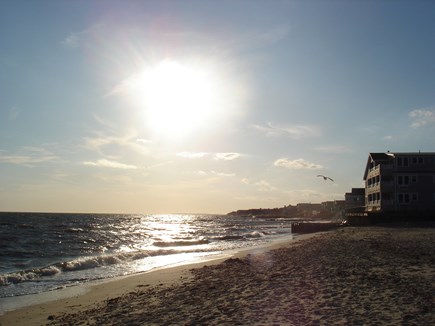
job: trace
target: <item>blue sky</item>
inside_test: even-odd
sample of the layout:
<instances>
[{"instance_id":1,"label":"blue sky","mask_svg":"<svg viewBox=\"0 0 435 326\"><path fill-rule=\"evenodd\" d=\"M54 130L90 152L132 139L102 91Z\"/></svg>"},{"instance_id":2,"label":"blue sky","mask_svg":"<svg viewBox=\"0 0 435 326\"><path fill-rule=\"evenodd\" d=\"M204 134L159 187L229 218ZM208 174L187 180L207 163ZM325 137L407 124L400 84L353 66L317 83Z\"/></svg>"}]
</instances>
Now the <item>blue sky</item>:
<instances>
[{"instance_id":1,"label":"blue sky","mask_svg":"<svg viewBox=\"0 0 435 326\"><path fill-rule=\"evenodd\" d=\"M429 1L19 1L1 0L0 6L0 211L19 211L154 213L226 213L236 209L276 207L303 202L319 202L344 198L344 193L361 185L368 152L435 150L435 2ZM330 175L336 182L324 182L317 174Z\"/></svg>"}]
</instances>

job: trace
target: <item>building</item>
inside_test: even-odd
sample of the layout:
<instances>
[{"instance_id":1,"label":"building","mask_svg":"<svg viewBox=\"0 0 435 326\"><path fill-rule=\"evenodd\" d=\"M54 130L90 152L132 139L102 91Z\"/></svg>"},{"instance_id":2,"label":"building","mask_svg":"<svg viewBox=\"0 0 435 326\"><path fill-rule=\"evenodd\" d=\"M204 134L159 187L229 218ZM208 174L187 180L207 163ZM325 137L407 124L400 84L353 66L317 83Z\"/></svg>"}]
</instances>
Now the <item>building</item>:
<instances>
[{"instance_id":1,"label":"building","mask_svg":"<svg viewBox=\"0 0 435 326\"><path fill-rule=\"evenodd\" d=\"M352 188L351 192L345 193L345 209L348 211L359 211L364 210L365 206L365 188Z\"/></svg>"},{"instance_id":2,"label":"building","mask_svg":"<svg viewBox=\"0 0 435 326\"><path fill-rule=\"evenodd\" d=\"M365 188L365 210L368 212L404 212L408 211L435 212L435 152L419 152L411 153L399 152L395 153L391 152L386 153L370 153L367 162L364 174Z\"/></svg>"}]
</instances>

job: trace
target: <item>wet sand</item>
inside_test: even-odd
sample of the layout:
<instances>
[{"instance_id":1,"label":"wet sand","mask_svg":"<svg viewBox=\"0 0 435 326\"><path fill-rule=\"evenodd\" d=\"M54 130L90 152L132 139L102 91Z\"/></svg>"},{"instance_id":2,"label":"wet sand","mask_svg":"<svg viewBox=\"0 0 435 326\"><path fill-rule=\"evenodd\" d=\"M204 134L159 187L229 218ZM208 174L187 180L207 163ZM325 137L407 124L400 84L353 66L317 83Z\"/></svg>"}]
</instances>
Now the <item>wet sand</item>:
<instances>
[{"instance_id":1,"label":"wet sand","mask_svg":"<svg viewBox=\"0 0 435 326\"><path fill-rule=\"evenodd\" d=\"M144 274L105 284L84 295L18 310L0 316L0 325L155 325L369 325L435 325L435 228L368 227L360 228L346 227L273 249L258 249L243 253L230 259L197 265L193 270L183 266L152 273Z\"/></svg>"}]
</instances>

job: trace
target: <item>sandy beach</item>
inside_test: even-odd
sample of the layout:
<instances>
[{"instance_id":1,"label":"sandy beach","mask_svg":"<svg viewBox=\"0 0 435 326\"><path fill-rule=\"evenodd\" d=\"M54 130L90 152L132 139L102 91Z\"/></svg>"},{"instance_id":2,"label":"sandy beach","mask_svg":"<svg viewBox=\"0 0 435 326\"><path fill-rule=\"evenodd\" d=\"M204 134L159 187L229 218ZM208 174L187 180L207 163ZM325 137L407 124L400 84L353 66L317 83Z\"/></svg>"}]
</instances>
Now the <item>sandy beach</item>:
<instances>
[{"instance_id":1,"label":"sandy beach","mask_svg":"<svg viewBox=\"0 0 435 326\"><path fill-rule=\"evenodd\" d=\"M245 325L435 325L434 305L435 301L435 228L367 227L346 227L330 232L317 234L304 240L280 245L274 248L259 248L240 253L232 258L186 266L181 266L143 274L96 286L85 294L12 311L0 317L0 325Z\"/></svg>"}]
</instances>

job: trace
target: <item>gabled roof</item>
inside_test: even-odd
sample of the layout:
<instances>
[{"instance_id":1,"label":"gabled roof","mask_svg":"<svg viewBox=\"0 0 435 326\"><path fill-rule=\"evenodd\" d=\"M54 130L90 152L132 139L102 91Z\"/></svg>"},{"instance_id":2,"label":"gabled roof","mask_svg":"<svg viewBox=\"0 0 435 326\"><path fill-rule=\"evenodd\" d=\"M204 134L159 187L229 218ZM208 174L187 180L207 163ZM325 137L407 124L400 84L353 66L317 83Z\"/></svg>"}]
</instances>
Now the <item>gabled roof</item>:
<instances>
[{"instance_id":1,"label":"gabled roof","mask_svg":"<svg viewBox=\"0 0 435 326\"><path fill-rule=\"evenodd\" d=\"M394 155L393 153L370 153L369 156L372 160L376 162L379 161L387 161L395 156Z\"/></svg>"},{"instance_id":2,"label":"gabled roof","mask_svg":"<svg viewBox=\"0 0 435 326\"><path fill-rule=\"evenodd\" d=\"M380 162L387 162L395 157L395 154L393 153L388 152L386 153L369 153L369 156L367 161L363 179L364 181L365 179L366 181L369 168L369 165L371 161L374 161L375 163Z\"/></svg>"}]
</instances>

